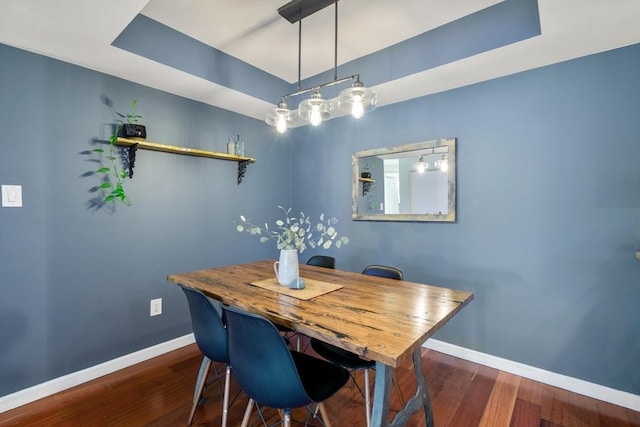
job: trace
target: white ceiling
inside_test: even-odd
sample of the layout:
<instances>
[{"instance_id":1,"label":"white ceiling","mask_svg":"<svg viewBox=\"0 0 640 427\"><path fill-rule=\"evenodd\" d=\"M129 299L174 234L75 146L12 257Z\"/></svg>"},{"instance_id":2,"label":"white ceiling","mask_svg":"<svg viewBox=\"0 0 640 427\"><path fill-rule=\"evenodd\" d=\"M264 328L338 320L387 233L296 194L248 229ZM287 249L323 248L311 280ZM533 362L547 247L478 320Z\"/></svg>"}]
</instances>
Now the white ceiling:
<instances>
[{"instance_id":1,"label":"white ceiling","mask_svg":"<svg viewBox=\"0 0 640 427\"><path fill-rule=\"evenodd\" d=\"M6 44L102 72L262 120L266 111L272 104L112 46L112 42L139 13L290 82L298 80L298 25L289 23L277 14L277 8L285 4L287 0L0 0L0 43ZM522 71L624 46L640 42L640 0L538 0L542 35L445 65L374 86L378 94L378 106L386 105ZM338 65L387 47L501 1L495 0L341 0L339 4ZM303 20L302 53L302 79L334 68L334 7L329 7ZM362 79L366 84L366 70L361 70Z\"/></svg>"}]
</instances>

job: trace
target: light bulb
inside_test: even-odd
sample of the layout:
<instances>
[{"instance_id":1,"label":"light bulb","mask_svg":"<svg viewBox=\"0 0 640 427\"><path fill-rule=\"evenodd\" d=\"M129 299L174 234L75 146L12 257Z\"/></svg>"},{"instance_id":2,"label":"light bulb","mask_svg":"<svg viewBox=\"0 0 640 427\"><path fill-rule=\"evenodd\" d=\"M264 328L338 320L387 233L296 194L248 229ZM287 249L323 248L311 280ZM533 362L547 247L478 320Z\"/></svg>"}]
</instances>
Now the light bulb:
<instances>
[{"instance_id":1,"label":"light bulb","mask_svg":"<svg viewBox=\"0 0 640 427\"><path fill-rule=\"evenodd\" d=\"M426 164L424 160L423 156L421 156L417 164L417 169L418 173L422 174L424 173L426 168Z\"/></svg>"},{"instance_id":2,"label":"light bulb","mask_svg":"<svg viewBox=\"0 0 640 427\"><path fill-rule=\"evenodd\" d=\"M278 118L276 127L277 131L281 134L285 133L287 129L287 123L284 114L280 114Z\"/></svg>"},{"instance_id":3,"label":"light bulb","mask_svg":"<svg viewBox=\"0 0 640 427\"><path fill-rule=\"evenodd\" d=\"M353 101L353 103L351 113L354 118L358 119L364 116L364 107L362 101L362 97L359 95L355 95Z\"/></svg>"},{"instance_id":4,"label":"light bulb","mask_svg":"<svg viewBox=\"0 0 640 427\"><path fill-rule=\"evenodd\" d=\"M341 91L338 98L338 106L343 112L351 114L354 118L358 119L362 117L367 113L375 109L377 101L377 96L373 90L365 87L363 83L360 80L359 75L355 75L356 80L351 87Z\"/></svg>"},{"instance_id":5,"label":"light bulb","mask_svg":"<svg viewBox=\"0 0 640 427\"><path fill-rule=\"evenodd\" d=\"M322 117L320 111L320 107L317 103L312 106L312 109L310 117L310 123L314 126L319 126L322 121Z\"/></svg>"},{"instance_id":6,"label":"light bulb","mask_svg":"<svg viewBox=\"0 0 640 427\"><path fill-rule=\"evenodd\" d=\"M288 128L293 122L293 119L296 112L289 110L284 97L282 97L280 102L277 107L267 111L265 118L265 122L269 125L275 127L278 133L282 134L286 132Z\"/></svg>"},{"instance_id":7,"label":"light bulb","mask_svg":"<svg viewBox=\"0 0 640 427\"><path fill-rule=\"evenodd\" d=\"M443 172L447 172L448 170L448 162L446 156L446 154L442 154L442 159L438 161L438 165L439 169Z\"/></svg>"}]
</instances>

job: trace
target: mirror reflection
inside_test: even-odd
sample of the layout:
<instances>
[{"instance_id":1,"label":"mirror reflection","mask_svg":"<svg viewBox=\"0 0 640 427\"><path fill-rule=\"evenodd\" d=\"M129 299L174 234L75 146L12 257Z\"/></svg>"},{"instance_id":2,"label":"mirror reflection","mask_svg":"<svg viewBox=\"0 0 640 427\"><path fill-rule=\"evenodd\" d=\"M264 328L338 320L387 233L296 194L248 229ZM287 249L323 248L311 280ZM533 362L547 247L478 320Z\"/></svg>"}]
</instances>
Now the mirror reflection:
<instances>
[{"instance_id":1,"label":"mirror reflection","mask_svg":"<svg viewBox=\"0 0 640 427\"><path fill-rule=\"evenodd\" d=\"M415 221L432 221L455 222L455 139L441 139L389 148L382 148L358 152L352 157L353 173L353 187L352 218L358 220Z\"/></svg>"}]
</instances>

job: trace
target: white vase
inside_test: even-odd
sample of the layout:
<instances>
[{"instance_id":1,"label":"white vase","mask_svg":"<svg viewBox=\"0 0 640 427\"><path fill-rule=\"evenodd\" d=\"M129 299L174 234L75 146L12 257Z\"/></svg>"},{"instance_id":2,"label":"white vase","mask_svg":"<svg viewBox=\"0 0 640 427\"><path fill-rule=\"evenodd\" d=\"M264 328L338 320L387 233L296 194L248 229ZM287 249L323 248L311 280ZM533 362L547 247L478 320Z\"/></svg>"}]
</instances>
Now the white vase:
<instances>
[{"instance_id":1,"label":"white vase","mask_svg":"<svg viewBox=\"0 0 640 427\"><path fill-rule=\"evenodd\" d=\"M298 251L295 249L289 250L283 248L280 252L280 259L274 263L274 271L279 284L284 286L288 286L293 282L297 280L299 276L299 272Z\"/></svg>"}]
</instances>

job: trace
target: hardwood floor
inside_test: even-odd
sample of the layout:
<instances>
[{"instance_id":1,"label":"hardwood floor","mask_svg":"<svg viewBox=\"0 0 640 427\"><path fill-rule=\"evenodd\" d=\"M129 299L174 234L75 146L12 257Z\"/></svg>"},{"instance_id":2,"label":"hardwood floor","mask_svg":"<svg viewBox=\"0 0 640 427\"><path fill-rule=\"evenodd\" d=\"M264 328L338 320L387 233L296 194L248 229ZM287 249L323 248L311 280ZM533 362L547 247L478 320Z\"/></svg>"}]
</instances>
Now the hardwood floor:
<instances>
[{"instance_id":1,"label":"hardwood floor","mask_svg":"<svg viewBox=\"0 0 640 427\"><path fill-rule=\"evenodd\" d=\"M423 349L422 362L432 402L436 427L454 426L523 427L531 426L550 427L625 427L640 426L640 413L566 391L430 350ZM202 357L195 344L183 348L10 411L0 414L0 426L184 426L188 417L195 379ZM365 425L363 401L356 388L349 384L325 403L334 427L356 427ZM213 384L205 390L206 402L198 409L192 426L221 425L221 395ZM407 399L415 389L411 363L396 369L396 377ZM241 392L229 410L229 427L239 426L248 399ZM417 413L407 426L425 426L424 413ZM276 411L267 409L266 414L270 422L279 419ZM398 397L392 392L392 409L399 408ZM298 409L292 417L300 419L305 413ZM232 396L238 393L238 386L232 381ZM358 381L362 381L362 375L358 374ZM315 421L309 425L322 425ZM297 427L303 423L292 423Z\"/></svg>"}]
</instances>

